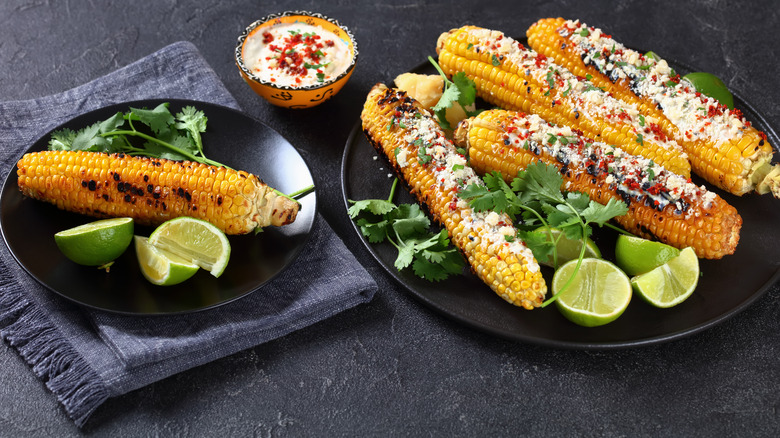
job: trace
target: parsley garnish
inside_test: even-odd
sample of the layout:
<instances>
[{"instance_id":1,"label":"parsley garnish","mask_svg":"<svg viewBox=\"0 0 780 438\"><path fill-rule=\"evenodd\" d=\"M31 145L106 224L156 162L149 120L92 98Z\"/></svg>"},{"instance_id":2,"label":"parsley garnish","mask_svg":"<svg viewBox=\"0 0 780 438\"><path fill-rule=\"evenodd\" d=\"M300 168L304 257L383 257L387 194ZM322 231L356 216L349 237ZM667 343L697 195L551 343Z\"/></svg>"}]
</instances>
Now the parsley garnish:
<instances>
[{"instance_id":1,"label":"parsley garnish","mask_svg":"<svg viewBox=\"0 0 780 438\"><path fill-rule=\"evenodd\" d=\"M641 134L637 134L636 142L641 145L643 145L643 135Z\"/></svg>"},{"instance_id":2,"label":"parsley garnish","mask_svg":"<svg viewBox=\"0 0 780 438\"><path fill-rule=\"evenodd\" d=\"M494 54L491 57L491 62L493 66L499 66L501 63L499 58Z\"/></svg>"},{"instance_id":3,"label":"parsley garnish","mask_svg":"<svg viewBox=\"0 0 780 438\"><path fill-rule=\"evenodd\" d=\"M399 251L394 265L399 271L411 266L415 275L430 281L439 281L456 274L461 274L465 264L462 256L450 243L447 232L444 228L438 233L430 231L431 222L417 204L393 204L393 199L398 182L397 178L393 183L388 200L372 199L358 201L348 200L352 205L348 210L349 215L356 223L365 237L372 243L389 242Z\"/></svg>"}]
</instances>

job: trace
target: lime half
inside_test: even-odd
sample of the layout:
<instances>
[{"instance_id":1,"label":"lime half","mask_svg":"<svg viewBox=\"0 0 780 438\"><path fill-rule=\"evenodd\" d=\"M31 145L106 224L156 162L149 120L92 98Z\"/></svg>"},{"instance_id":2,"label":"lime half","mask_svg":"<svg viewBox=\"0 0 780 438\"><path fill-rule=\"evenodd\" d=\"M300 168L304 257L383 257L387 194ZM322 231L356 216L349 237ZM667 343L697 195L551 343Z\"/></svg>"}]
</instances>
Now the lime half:
<instances>
[{"instance_id":1,"label":"lime half","mask_svg":"<svg viewBox=\"0 0 780 438\"><path fill-rule=\"evenodd\" d=\"M697 285L700 274L698 259L693 249L689 247L683 249L678 256L647 273L632 278L631 283L633 288L641 297L654 306L664 308L672 307L684 301L693 293Z\"/></svg>"},{"instance_id":2,"label":"lime half","mask_svg":"<svg viewBox=\"0 0 780 438\"><path fill-rule=\"evenodd\" d=\"M76 263L89 266L98 266L105 265L119 257L129 246L133 238L134 224L132 218L111 218L92 222L59 232L54 235L55 242L65 256Z\"/></svg>"},{"instance_id":3,"label":"lime half","mask_svg":"<svg viewBox=\"0 0 780 438\"><path fill-rule=\"evenodd\" d=\"M155 229L149 237L149 244L174 254L210 272L213 276L218 277L224 272L230 257L231 247L226 235L218 228L209 222L189 217L180 217L166 221Z\"/></svg>"},{"instance_id":4,"label":"lime half","mask_svg":"<svg viewBox=\"0 0 780 438\"><path fill-rule=\"evenodd\" d=\"M567 319L581 326L592 327L603 325L615 320L625 311L631 299L632 293L631 283L627 275L614 264L602 259L591 258L583 259L579 271L571 278L579 260L573 260L561 266L553 276L552 285L553 292L557 293L571 280L568 287L560 293L555 302L559 310Z\"/></svg>"},{"instance_id":5,"label":"lime half","mask_svg":"<svg viewBox=\"0 0 780 438\"><path fill-rule=\"evenodd\" d=\"M583 245L583 240L569 240L562 231L556 228L540 227L534 231L539 232L546 233L549 239L555 242L557 257L557 266L560 266L569 261L578 259ZM601 258L601 253L598 247L590 238L585 238L585 249L584 258ZM544 260L537 260L541 264L552 267L557 267L552 254Z\"/></svg>"},{"instance_id":6,"label":"lime half","mask_svg":"<svg viewBox=\"0 0 780 438\"><path fill-rule=\"evenodd\" d=\"M685 75L683 78L691 83L698 92L718 100L721 104L725 105L730 109L734 109L734 100L732 94L720 78L710 73L704 72L695 72Z\"/></svg>"},{"instance_id":7,"label":"lime half","mask_svg":"<svg viewBox=\"0 0 780 438\"><path fill-rule=\"evenodd\" d=\"M180 283L190 278L199 270L198 266L164 250L156 248L148 243L148 238L140 236L135 236L135 248L137 257L142 273L147 280L156 285L166 286Z\"/></svg>"},{"instance_id":8,"label":"lime half","mask_svg":"<svg viewBox=\"0 0 780 438\"><path fill-rule=\"evenodd\" d=\"M616 263L623 271L632 276L646 273L665 263L681 253L678 249L660 242L648 240L638 237L620 234L617 239L615 251Z\"/></svg>"}]
</instances>

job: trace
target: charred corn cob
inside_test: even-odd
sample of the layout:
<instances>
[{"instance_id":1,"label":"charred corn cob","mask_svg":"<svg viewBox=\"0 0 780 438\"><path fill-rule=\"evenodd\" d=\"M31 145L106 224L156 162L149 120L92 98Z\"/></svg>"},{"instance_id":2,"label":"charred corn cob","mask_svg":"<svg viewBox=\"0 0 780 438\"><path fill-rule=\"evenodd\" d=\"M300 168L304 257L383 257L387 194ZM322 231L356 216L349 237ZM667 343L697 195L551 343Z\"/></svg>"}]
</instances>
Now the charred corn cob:
<instances>
[{"instance_id":1,"label":"charred corn cob","mask_svg":"<svg viewBox=\"0 0 780 438\"><path fill-rule=\"evenodd\" d=\"M576 75L591 77L593 83L608 90L620 99L638 106L647 120L654 120L665 135L676 140L687 153L694 172L709 182L737 196L756 190L760 193L772 192L775 197L780 197L780 168L770 164L773 152L765 134L753 128L738 109L730 110L716 100L697 92L691 83L676 74L666 61L648 57L624 46L600 30L576 21L553 18L537 21L527 32L529 43L535 50L554 59Z\"/></svg>"},{"instance_id":2,"label":"charred corn cob","mask_svg":"<svg viewBox=\"0 0 780 438\"><path fill-rule=\"evenodd\" d=\"M687 177L690 173L690 164L680 146L661 132L653 122L645 119L636 106L620 101L582 77L578 77L549 59L499 32L471 26L466 26L440 35L437 45L440 66L448 76L462 71L475 82L478 95L488 102L502 108L536 114L555 124L570 126L590 138L617 146L629 153L648 158L674 172Z\"/></svg>"},{"instance_id":3,"label":"charred corn cob","mask_svg":"<svg viewBox=\"0 0 780 438\"><path fill-rule=\"evenodd\" d=\"M567 127L558 127L546 122L537 116L501 110L490 110L462 122L456 131L456 144L468 150L471 165L480 173L498 171L509 181L531 163L539 161L558 167L563 178L565 190L585 193L593 200L605 204L612 198L627 203L630 212L616 218L617 222L631 233L648 238L655 239L679 248L692 246L698 257L716 259L734 252L738 242L742 220L735 208L714 193L701 186L697 187L688 179L670 172L647 159L630 155L615 147L599 142L590 142Z\"/></svg>"},{"instance_id":4,"label":"charred corn cob","mask_svg":"<svg viewBox=\"0 0 780 438\"><path fill-rule=\"evenodd\" d=\"M299 208L299 203L277 193L251 173L186 161L179 162L164 159L133 157L127 155L77 151L46 151L25 154L17 163L18 186L24 195L56 205L60 209L97 217L131 217L138 223L144 225L156 225L174 217L187 216L203 219L214 224L228 234L243 234L268 225L281 226L294 221Z\"/></svg>"},{"instance_id":5,"label":"charred corn cob","mask_svg":"<svg viewBox=\"0 0 780 438\"><path fill-rule=\"evenodd\" d=\"M515 305L530 309L541 305L547 289L538 264L530 250L519 240L509 242L505 237L517 235L508 215L491 212L475 212L458 194L460 188L470 184L484 184L467 164L464 156L458 153L429 112L405 93L377 84L369 93L361 115L363 129L369 141L381 155L385 156L421 204L425 205L435 220L446 228L452 241L467 259L474 273L502 298Z\"/></svg>"}]
</instances>

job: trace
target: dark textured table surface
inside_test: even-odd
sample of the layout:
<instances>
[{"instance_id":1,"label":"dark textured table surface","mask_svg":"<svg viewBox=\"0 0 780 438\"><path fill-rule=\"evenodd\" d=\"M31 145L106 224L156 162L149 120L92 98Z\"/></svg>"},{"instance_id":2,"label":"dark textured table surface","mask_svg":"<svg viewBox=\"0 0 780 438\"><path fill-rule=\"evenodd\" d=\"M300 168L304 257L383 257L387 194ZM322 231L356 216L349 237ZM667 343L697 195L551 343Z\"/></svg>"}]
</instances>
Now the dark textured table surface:
<instances>
[{"instance_id":1,"label":"dark textured table surface","mask_svg":"<svg viewBox=\"0 0 780 438\"><path fill-rule=\"evenodd\" d=\"M0 100L24 100L63 91L122 67L175 41L186 40L195 44L248 114L268 123L294 144L312 166L324 216L381 285L373 301L285 337L177 375L104 403L81 432L74 426L52 396L11 347L0 344L0 436L127 436L150 435L175 436L446 436L591 435L780 436L780 291L776 285L751 307L712 329L680 340L648 347L610 351L559 350L498 339L468 328L426 308L390 278L370 256L353 231L343 205L339 175L343 148L369 88L417 65L433 52L435 39L442 31L470 23L520 36L534 20L552 15L578 19L605 29L629 46L647 48L718 75L776 127L780 125L778 78L780 15L775 1L733 2L716 1L516 2L513 6L479 2L405 1L376 4L270 1L69 1L6 0L0 3ZM278 110L257 97L240 78L231 55L237 35L252 21L267 14L293 9L313 10L341 20L357 37L362 57L353 78L339 95L319 108L303 111Z\"/></svg>"}]
</instances>

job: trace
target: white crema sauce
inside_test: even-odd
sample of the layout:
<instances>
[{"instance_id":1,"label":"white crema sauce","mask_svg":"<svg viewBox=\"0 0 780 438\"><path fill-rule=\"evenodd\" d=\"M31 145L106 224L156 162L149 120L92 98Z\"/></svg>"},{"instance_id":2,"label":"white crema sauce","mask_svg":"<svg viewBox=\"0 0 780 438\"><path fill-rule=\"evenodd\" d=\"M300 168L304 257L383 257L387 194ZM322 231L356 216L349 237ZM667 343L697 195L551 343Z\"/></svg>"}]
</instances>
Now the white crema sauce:
<instances>
[{"instance_id":1,"label":"white crema sauce","mask_svg":"<svg viewBox=\"0 0 780 438\"><path fill-rule=\"evenodd\" d=\"M295 23L281 23L267 28L259 29L248 36L243 46L242 55L246 66L257 79L281 86L304 87L322 84L330 81L346 71L352 61L348 44L332 32L317 26L297 22Z\"/></svg>"}]
</instances>

